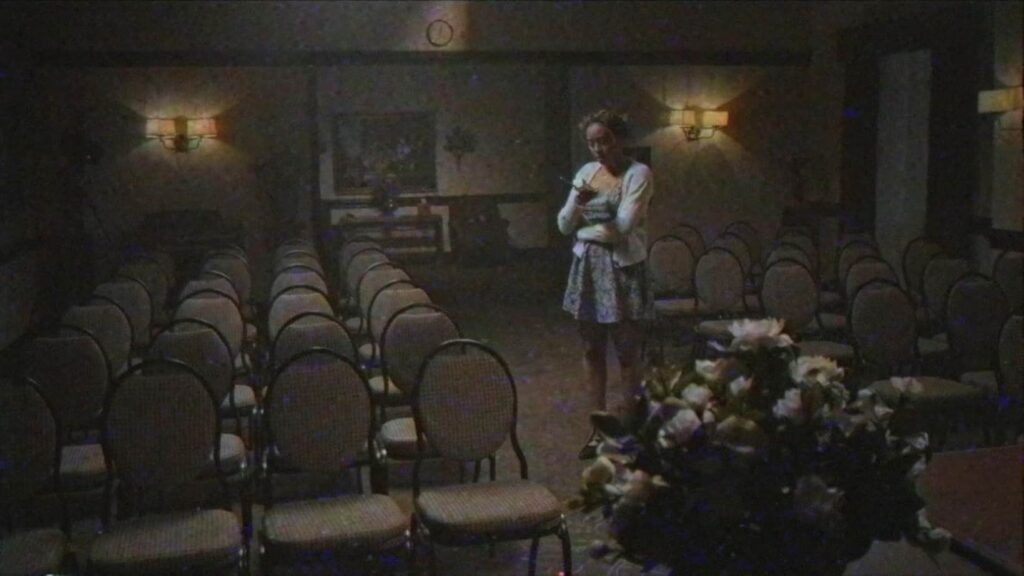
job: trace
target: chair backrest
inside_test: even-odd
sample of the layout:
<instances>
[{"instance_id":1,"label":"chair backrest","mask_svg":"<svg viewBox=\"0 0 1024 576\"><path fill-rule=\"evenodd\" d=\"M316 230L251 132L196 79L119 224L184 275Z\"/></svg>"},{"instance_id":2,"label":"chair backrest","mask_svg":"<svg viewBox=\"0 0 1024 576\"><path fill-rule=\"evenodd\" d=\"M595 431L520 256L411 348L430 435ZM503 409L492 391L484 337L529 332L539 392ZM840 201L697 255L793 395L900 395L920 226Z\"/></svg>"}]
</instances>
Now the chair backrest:
<instances>
[{"instance_id":1,"label":"chair backrest","mask_svg":"<svg viewBox=\"0 0 1024 576\"><path fill-rule=\"evenodd\" d=\"M320 312L305 312L294 316L281 325L272 343L270 361L271 367L278 367L299 353L314 348L321 348L329 350L354 362L357 358L357 353L351 336L343 324L331 315Z\"/></svg>"},{"instance_id":2,"label":"chair backrest","mask_svg":"<svg viewBox=\"0 0 1024 576\"><path fill-rule=\"evenodd\" d=\"M265 438L274 455L271 464L308 472L340 472L352 466L371 439L374 424L369 385L351 360L325 349L314 348L300 353L287 361L277 370L267 390L265 404Z\"/></svg>"},{"instance_id":3,"label":"chair backrest","mask_svg":"<svg viewBox=\"0 0 1024 576\"><path fill-rule=\"evenodd\" d=\"M317 257L302 251L301 253L294 253L284 256L275 262L273 272L276 275L289 266L300 264L313 269L323 275L324 271L322 265Z\"/></svg>"},{"instance_id":4,"label":"chair backrest","mask_svg":"<svg viewBox=\"0 0 1024 576\"><path fill-rule=\"evenodd\" d=\"M280 246L276 248L273 254L273 262L278 262L291 256L303 254L319 259L319 255L315 247L307 243L293 243Z\"/></svg>"},{"instance_id":5,"label":"chair backrest","mask_svg":"<svg viewBox=\"0 0 1024 576\"><path fill-rule=\"evenodd\" d=\"M763 266L766 269L781 260L794 260L800 263L813 272L817 270L817 267L809 254L804 251L799 245L791 242L791 238L786 238L776 243L767 253Z\"/></svg>"},{"instance_id":6,"label":"chair backrest","mask_svg":"<svg viewBox=\"0 0 1024 576\"><path fill-rule=\"evenodd\" d=\"M395 281L377 293L372 300L367 319L367 330L373 341L379 343L381 334L389 319L400 309L413 303L427 303L432 302L425 291L405 281Z\"/></svg>"},{"instance_id":7,"label":"chair backrest","mask_svg":"<svg viewBox=\"0 0 1024 576\"><path fill-rule=\"evenodd\" d=\"M689 247L684 240L676 236L667 235L657 238L651 245L648 251L647 266L652 289L655 296L672 295L680 295L692 289L694 269L694 258Z\"/></svg>"},{"instance_id":8,"label":"chair backrest","mask_svg":"<svg viewBox=\"0 0 1024 576\"><path fill-rule=\"evenodd\" d=\"M106 398L101 436L107 467L114 474L108 474L107 482L118 481L122 492L140 491L176 487L195 480L209 471L211 459L220 473L220 419L218 415L219 403L199 373L181 361L169 359L150 359L132 367L115 382Z\"/></svg>"},{"instance_id":9,"label":"chair backrest","mask_svg":"<svg viewBox=\"0 0 1024 576\"><path fill-rule=\"evenodd\" d=\"M813 272L817 271L819 267L819 260L818 249L812 237L807 233L794 230L784 231L778 238L778 245L797 247L805 254L810 264L808 267Z\"/></svg>"},{"instance_id":10,"label":"chair backrest","mask_svg":"<svg viewBox=\"0 0 1024 576\"><path fill-rule=\"evenodd\" d=\"M919 298L922 296L922 276L924 268L932 257L943 253L942 246L922 235L908 242L903 251L902 262L903 283L912 296Z\"/></svg>"},{"instance_id":11,"label":"chair backrest","mask_svg":"<svg viewBox=\"0 0 1024 576\"><path fill-rule=\"evenodd\" d=\"M60 452L59 443L61 437L57 422L45 398L31 382L26 380L0 381L0 461L3 465L0 469L0 513L6 517L11 508L27 502L32 496L57 488Z\"/></svg>"},{"instance_id":12,"label":"chair backrest","mask_svg":"<svg viewBox=\"0 0 1024 576\"><path fill-rule=\"evenodd\" d=\"M766 316L785 320L786 332L795 333L812 322L818 309L818 288L814 276L803 262L789 259L780 259L766 269L761 285L760 300Z\"/></svg>"},{"instance_id":13,"label":"chair backrest","mask_svg":"<svg viewBox=\"0 0 1024 576\"><path fill-rule=\"evenodd\" d=\"M122 265L118 270L118 275L138 280L145 285L151 298L154 312L162 310L166 307L170 286L166 275L159 262L149 259L136 258Z\"/></svg>"},{"instance_id":14,"label":"chair backrest","mask_svg":"<svg viewBox=\"0 0 1024 576\"><path fill-rule=\"evenodd\" d=\"M203 265L203 271L216 271L227 275L236 291L241 302L248 302L251 298L252 281L249 267L246 261L240 257L231 253L219 252L207 257Z\"/></svg>"},{"instance_id":15,"label":"chair backrest","mask_svg":"<svg viewBox=\"0 0 1024 576\"><path fill-rule=\"evenodd\" d=\"M1024 399L1024 354L1020 353L1024 345L1022 341L1022 322L1024 318L1020 315L1013 315L1006 320L1000 332L998 351L998 373L1000 377L1003 393L1019 401Z\"/></svg>"},{"instance_id":16,"label":"chair backrest","mask_svg":"<svg viewBox=\"0 0 1024 576\"><path fill-rule=\"evenodd\" d=\"M348 266L345 270L345 283L346 293L353 296L357 296L358 284L359 280L372 265L382 262L386 262L390 260L385 253L379 249L373 248L366 248L354 255L349 262Z\"/></svg>"},{"instance_id":17,"label":"chair backrest","mask_svg":"<svg viewBox=\"0 0 1024 576\"><path fill-rule=\"evenodd\" d=\"M444 342L462 337L461 331L453 319L438 306L427 303L416 303L404 307L395 312L386 324L382 331L380 343L381 353L381 370L386 382L394 383L401 391L408 393L412 391L420 368L427 355Z\"/></svg>"},{"instance_id":18,"label":"chair backrest","mask_svg":"<svg viewBox=\"0 0 1024 576\"><path fill-rule=\"evenodd\" d=\"M986 370L990 368L993 350L997 350L1001 330L1010 314L1009 305L1000 287L992 279L977 273L968 273L960 278L951 286L946 302L946 328L950 346L958 371Z\"/></svg>"},{"instance_id":19,"label":"chair backrest","mask_svg":"<svg viewBox=\"0 0 1024 576\"><path fill-rule=\"evenodd\" d=\"M698 258L703 254L706 249L706 245L702 234L698 229L688 224L677 224L671 229L670 234L684 240L688 246L694 259Z\"/></svg>"},{"instance_id":20,"label":"chair backrest","mask_svg":"<svg viewBox=\"0 0 1024 576\"><path fill-rule=\"evenodd\" d=\"M395 267L391 262L381 262L371 266L359 281L356 292L357 302L360 312L364 317L368 315L370 304L374 295L383 287L396 280L411 280L409 276L403 269Z\"/></svg>"},{"instance_id":21,"label":"chair backrest","mask_svg":"<svg viewBox=\"0 0 1024 576\"><path fill-rule=\"evenodd\" d=\"M749 252L752 262L756 262L760 261L761 257L762 244L760 234L754 226L749 222L745 220L740 220L730 223L725 229L724 233L732 233L737 235L742 238Z\"/></svg>"},{"instance_id":22,"label":"chair backrest","mask_svg":"<svg viewBox=\"0 0 1024 576\"><path fill-rule=\"evenodd\" d=\"M443 458L463 462L480 460L493 455L510 437L520 464L520 476L526 477L526 462L516 437L517 399L515 383L506 363L495 351L477 341L461 339L444 343L429 354L422 366L414 389L412 405L419 443L418 454L413 477L414 494L418 495L419 487L418 473L428 438L430 446Z\"/></svg>"},{"instance_id":23,"label":"chair backrest","mask_svg":"<svg viewBox=\"0 0 1024 576\"><path fill-rule=\"evenodd\" d=\"M1004 292L1014 314L1020 314L1024 308L1024 256L1021 252L1008 250L1002 252L996 259L993 266L993 278L1000 286Z\"/></svg>"},{"instance_id":24,"label":"chair backrest","mask_svg":"<svg viewBox=\"0 0 1024 576\"><path fill-rule=\"evenodd\" d=\"M284 290L294 286L310 286L325 294L328 294L328 286L322 274L314 270L303 265L294 265L283 270L275 276L274 280L271 285L268 301L271 301Z\"/></svg>"},{"instance_id":25,"label":"chair backrest","mask_svg":"<svg viewBox=\"0 0 1024 576\"><path fill-rule=\"evenodd\" d=\"M132 327L126 312L114 302L104 297L96 296L90 303L69 308L61 319L62 324L78 327L90 333L99 341L114 375L119 374L126 366L131 354L132 340Z\"/></svg>"},{"instance_id":26,"label":"chair backrest","mask_svg":"<svg viewBox=\"0 0 1024 576\"><path fill-rule=\"evenodd\" d=\"M199 277L188 281L182 289L179 295L178 304L197 293L212 290L223 294L238 305L241 301L239 295L232 282L227 276L211 271L206 271Z\"/></svg>"},{"instance_id":27,"label":"chair backrest","mask_svg":"<svg viewBox=\"0 0 1024 576\"><path fill-rule=\"evenodd\" d=\"M306 286L292 286L280 292L271 303L268 313L267 321L268 339L273 340L282 326L292 318L304 312L317 312L333 316L334 312L326 295L312 287Z\"/></svg>"},{"instance_id":28,"label":"chair backrest","mask_svg":"<svg viewBox=\"0 0 1024 576\"><path fill-rule=\"evenodd\" d=\"M933 322L940 326L945 324L946 300L950 289L957 279L970 272L970 266L966 259L950 258L941 255L937 255L930 259L923 271L922 283L924 302L928 313Z\"/></svg>"},{"instance_id":29,"label":"chair backrest","mask_svg":"<svg viewBox=\"0 0 1024 576\"><path fill-rule=\"evenodd\" d=\"M241 352L245 334L245 324L238 303L232 299L229 294L218 290L210 289L204 289L193 293L179 303L173 315L173 320L192 319L205 321L213 325L227 341L230 347L233 358L237 358Z\"/></svg>"},{"instance_id":30,"label":"chair backrest","mask_svg":"<svg viewBox=\"0 0 1024 576\"><path fill-rule=\"evenodd\" d=\"M146 357L151 359L164 358L176 359L188 365L202 376L216 399L222 402L232 390L233 385L234 365L231 347L228 341L215 325L204 320L192 318L184 318L172 322L155 336L146 353Z\"/></svg>"},{"instance_id":31,"label":"chair backrest","mask_svg":"<svg viewBox=\"0 0 1024 576\"><path fill-rule=\"evenodd\" d=\"M879 256L879 252L876 246L872 243L861 240L853 240L845 244L840 250L837 260L837 278L841 287L845 287L846 281L846 276L850 267L861 258L868 255Z\"/></svg>"},{"instance_id":32,"label":"chair backrest","mask_svg":"<svg viewBox=\"0 0 1024 576\"><path fill-rule=\"evenodd\" d=\"M853 263L847 271L844 287L845 296L848 302L858 289L865 284L876 279L887 280L898 283L899 279L888 262L876 256L870 255L865 255Z\"/></svg>"},{"instance_id":33,"label":"chair backrest","mask_svg":"<svg viewBox=\"0 0 1024 576\"><path fill-rule=\"evenodd\" d=\"M36 338L28 345L25 376L32 380L49 403L55 417L65 432L86 429L93 425L103 406L103 398L110 383L110 368L99 341L88 332L75 326L59 326L59 332L69 334Z\"/></svg>"},{"instance_id":34,"label":"chair backrest","mask_svg":"<svg viewBox=\"0 0 1024 576\"><path fill-rule=\"evenodd\" d=\"M357 254L366 249L375 249L380 250L381 246L377 242L369 240L353 240L345 243L339 251L339 270L343 275L347 270L352 258Z\"/></svg>"},{"instance_id":35,"label":"chair backrest","mask_svg":"<svg viewBox=\"0 0 1024 576\"><path fill-rule=\"evenodd\" d=\"M119 277L111 281L99 284L94 291L95 295L104 296L116 302L127 314L132 327L133 337L133 347L143 347L148 345L151 327L153 322L153 308L152 299L146 286L133 278Z\"/></svg>"},{"instance_id":36,"label":"chair backrest","mask_svg":"<svg viewBox=\"0 0 1024 576\"><path fill-rule=\"evenodd\" d=\"M849 326L858 355L864 360L890 370L914 363L917 336L916 317L914 307L909 296L897 283L886 280L875 280L863 286L854 294L849 311Z\"/></svg>"},{"instance_id":37,"label":"chair backrest","mask_svg":"<svg viewBox=\"0 0 1024 576\"><path fill-rule=\"evenodd\" d=\"M721 247L711 247L697 261L694 278L695 292L697 296L699 305L706 311L712 313L728 311L742 303L744 292L744 274L739 259L730 251Z\"/></svg>"},{"instance_id":38,"label":"chair backrest","mask_svg":"<svg viewBox=\"0 0 1024 576\"><path fill-rule=\"evenodd\" d=\"M742 272L745 279L749 277L753 261L752 252L746 240L741 236L734 232L724 232L713 242L712 247L720 247L729 250L737 258L741 265Z\"/></svg>"}]
</instances>

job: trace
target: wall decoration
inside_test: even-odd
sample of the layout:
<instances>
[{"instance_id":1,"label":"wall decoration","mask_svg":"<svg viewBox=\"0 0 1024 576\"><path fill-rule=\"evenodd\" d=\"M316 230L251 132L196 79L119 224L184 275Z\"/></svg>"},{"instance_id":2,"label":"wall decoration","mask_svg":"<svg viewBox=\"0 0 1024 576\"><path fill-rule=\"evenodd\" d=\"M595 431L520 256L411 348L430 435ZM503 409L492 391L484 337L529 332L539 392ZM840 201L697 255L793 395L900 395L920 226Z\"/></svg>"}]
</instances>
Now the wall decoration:
<instances>
[{"instance_id":1,"label":"wall decoration","mask_svg":"<svg viewBox=\"0 0 1024 576\"><path fill-rule=\"evenodd\" d=\"M456 126L446 135L444 149L455 157L457 169L461 169L461 161L463 156L476 150L477 139L473 132L460 126Z\"/></svg>"},{"instance_id":2,"label":"wall decoration","mask_svg":"<svg viewBox=\"0 0 1024 576\"><path fill-rule=\"evenodd\" d=\"M339 194L363 194L365 188L374 188L386 181L404 191L420 193L436 191L435 145L436 141L435 116L433 112L397 112L368 114L340 114L334 120L334 154L335 186Z\"/></svg>"}]
</instances>

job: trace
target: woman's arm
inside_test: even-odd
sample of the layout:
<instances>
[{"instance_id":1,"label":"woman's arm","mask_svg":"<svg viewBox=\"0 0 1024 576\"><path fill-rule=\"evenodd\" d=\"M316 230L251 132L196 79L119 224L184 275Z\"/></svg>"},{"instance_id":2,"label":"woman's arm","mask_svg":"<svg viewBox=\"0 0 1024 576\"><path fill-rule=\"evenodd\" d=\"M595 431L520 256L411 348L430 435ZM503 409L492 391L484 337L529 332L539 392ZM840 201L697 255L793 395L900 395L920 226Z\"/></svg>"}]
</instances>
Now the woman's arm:
<instances>
[{"instance_id":1,"label":"woman's arm","mask_svg":"<svg viewBox=\"0 0 1024 576\"><path fill-rule=\"evenodd\" d=\"M560 232L564 235L569 235L576 231L579 226L582 219L582 207L577 203L578 193L574 187L569 194L566 203L559 212L557 218L557 224Z\"/></svg>"},{"instance_id":2,"label":"woman's arm","mask_svg":"<svg viewBox=\"0 0 1024 576\"><path fill-rule=\"evenodd\" d=\"M624 191L614 221L590 225L579 229L577 233L577 238L583 240L614 244L620 242L635 228L637 224L645 219L650 198L653 192L651 172L644 166L637 174L624 183L628 186Z\"/></svg>"}]
</instances>

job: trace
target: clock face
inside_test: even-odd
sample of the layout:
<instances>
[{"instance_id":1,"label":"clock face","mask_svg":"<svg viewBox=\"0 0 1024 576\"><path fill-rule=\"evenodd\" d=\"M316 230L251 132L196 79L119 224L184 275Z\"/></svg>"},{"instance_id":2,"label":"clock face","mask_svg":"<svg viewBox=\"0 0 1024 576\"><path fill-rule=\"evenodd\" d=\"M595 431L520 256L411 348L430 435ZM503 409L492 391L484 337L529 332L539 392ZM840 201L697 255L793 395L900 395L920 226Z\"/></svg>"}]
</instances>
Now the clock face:
<instances>
[{"instance_id":1,"label":"clock face","mask_svg":"<svg viewBox=\"0 0 1024 576\"><path fill-rule=\"evenodd\" d=\"M438 47L442 47L447 45L452 41L454 34L453 26L443 19L438 19L429 23L427 27L426 34L428 42L433 46Z\"/></svg>"}]
</instances>

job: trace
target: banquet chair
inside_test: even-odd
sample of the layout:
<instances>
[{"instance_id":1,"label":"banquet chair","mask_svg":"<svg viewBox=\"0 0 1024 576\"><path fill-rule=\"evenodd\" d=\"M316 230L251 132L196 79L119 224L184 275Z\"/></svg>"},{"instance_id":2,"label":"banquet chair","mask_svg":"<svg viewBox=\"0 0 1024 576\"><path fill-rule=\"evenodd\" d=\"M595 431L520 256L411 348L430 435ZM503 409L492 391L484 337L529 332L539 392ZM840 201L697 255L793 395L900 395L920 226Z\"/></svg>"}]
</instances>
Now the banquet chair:
<instances>
[{"instance_id":1,"label":"banquet chair","mask_svg":"<svg viewBox=\"0 0 1024 576\"><path fill-rule=\"evenodd\" d=\"M874 243L861 240L853 240L842 246L836 258L836 275L837 289L843 294L846 283L846 276L850 267L861 258L865 256L880 256L880 252ZM844 303L847 307L850 301L844 297Z\"/></svg>"},{"instance_id":2,"label":"banquet chair","mask_svg":"<svg viewBox=\"0 0 1024 576\"><path fill-rule=\"evenodd\" d=\"M104 530L88 546L86 569L89 574L153 574L208 573L231 570L243 572L246 562L246 547L240 522L232 512L230 494L221 464L219 403L200 374L181 361L167 359L149 360L131 368L115 382L106 398L101 435L105 460L112 473L106 481L102 519ZM191 502L189 487L208 481L211 476L219 489L219 507L211 508ZM112 520L111 513L116 506L117 518Z\"/></svg>"},{"instance_id":3,"label":"banquet chair","mask_svg":"<svg viewBox=\"0 0 1024 576\"><path fill-rule=\"evenodd\" d=\"M529 574L535 575L539 538L556 534L562 543L563 574L573 574L570 539L560 502L547 488L528 479L527 462L516 433L518 408L515 382L505 361L493 350L476 341L461 339L446 342L429 354L419 372L418 383L413 392L413 409L419 449L413 471L413 497L412 536L413 558L421 541L427 545L431 574L437 573L434 545L461 546L512 540L530 539ZM490 461L491 481L423 487L420 473L423 459L436 453L441 459L461 464L483 460ZM496 452L506 443L510 443L518 463L519 479L497 481L495 473ZM428 438L432 451L426 452Z\"/></svg>"},{"instance_id":4,"label":"banquet chair","mask_svg":"<svg viewBox=\"0 0 1024 576\"><path fill-rule=\"evenodd\" d=\"M922 275L924 268L932 257L944 253L943 248L937 243L924 236L920 236L909 241L904 248L901 260L901 271L903 275L903 285L915 302L919 304L923 301Z\"/></svg>"},{"instance_id":5,"label":"banquet chair","mask_svg":"<svg viewBox=\"0 0 1024 576\"><path fill-rule=\"evenodd\" d=\"M279 292L268 305L266 338L271 342L275 339L280 328L289 320L295 316L304 312L320 312L332 316L336 316L330 304L328 295L314 286L306 285L293 285Z\"/></svg>"},{"instance_id":6,"label":"banquet chair","mask_svg":"<svg viewBox=\"0 0 1024 576\"><path fill-rule=\"evenodd\" d=\"M395 280L412 280L406 271L396 266L389 261L372 264L357 282L355 294L356 301L354 307L357 312L351 319L359 321L359 326L352 332L357 333L365 331L370 304L373 298L381 288ZM355 323L350 323L349 328L353 328Z\"/></svg>"},{"instance_id":7,"label":"banquet chair","mask_svg":"<svg viewBox=\"0 0 1024 576\"><path fill-rule=\"evenodd\" d=\"M1014 314L1021 314L1024 307L1024 254L1018 251L1005 250L999 254L994 262L992 276L999 284L1006 296Z\"/></svg>"},{"instance_id":8,"label":"banquet chair","mask_svg":"<svg viewBox=\"0 0 1024 576\"><path fill-rule=\"evenodd\" d=\"M1024 346L1022 334L1022 315L1014 315L1007 318L1000 330L998 344L994 354L991 367L987 370L969 371L960 375L960 382L984 391L994 402L996 410L994 423L1001 443L1005 427L1012 427L1016 438L1021 434L1024 426L1024 356L1020 353Z\"/></svg>"},{"instance_id":9,"label":"banquet chair","mask_svg":"<svg viewBox=\"0 0 1024 576\"><path fill-rule=\"evenodd\" d=\"M937 254L931 258L922 271L923 316L918 316L920 330L923 334L919 340L918 347L922 356L937 364L939 370L947 370L946 363L949 352L948 336L945 332L946 319L945 315L947 298L950 289L957 279L970 272L970 264L964 259L950 258L942 254Z\"/></svg>"},{"instance_id":10,"label":"banquet chair","mask_svg":"<svg viewBox=\"0 0 1024 576\"><path fill-rule=\"evenodd\" d=\"M694 265L694 257L688 244L679 236L665 235L654 240L649 247L646 262L650 287L654 297L653 305L656 319L673 317L674 307L682 305L684 298L692 297Z\"/></svg>"},{"instance_id":11,"label":"banquet chair","mask_svg":"<svg viewBox=\"0 0 1024 576\"><path fill-rule=\"evenodd\" d=\"M358 362L357 353L353 339L340 321L332 315L321 312L312 311L300 313L292 317L280 327L270 347L270 359L268 365L272 371L299 353L312 348L324 348L353 362Z\"/></svg>"},{"instance_id":12,"label":"banquet chair","mask_svg":"<svg viewBox=\"0 0 1024 576\"><path fill-rule=\"evenodd\" d=\"M408 305L416 303L427 303L431 301L429 295L410 281L406 280L395 280L382 287L372 299L368 310L367 321L367 331L368 341L357 347L360 360L364 366L373 368L377 367L379 359L379 344L382 331L391 317L400 309Z\"/></svg>"},{"instance_id":13,"label":"banquet chair","mask_svg":"<svg viewBox=\"0 0 1024 576\"><path fill-rule=\"evenodd\" d=\"M269 291L267 301L268 305L279 294L284 290L293 286L310 286L315 288L326 295L329 294L328 285L323 275L313 269L301 264L294 264L281 270L274 278Z\"/></svg>"},{"instance_id":14,"label":"banquet chair","mask_svg":"<svg viewBox=\"0 0 1024 576\"><path fill-rule=\"evenodd\" d=\"M417 454L417 438L414 420L410 417L403 417L387 420L386 407L411 404L412 392L417 384L418 371L428 355L444 342L463 337L460 328L440 307L429 303L414 303L402 308L392 316L382 334L381 374L369 380L375 404L379 411L381 426L379 436L381 445L390 459L401 460L414 460Z\"/></svg>"},{"instance_id":15,"label":"banquet chair","mask_svg":"<svg viewBox=\"0 0 1024 576\"><path fill-rule=\"evenodd\" d=\"M106 297L117 303L127 314L132 327L133 343L133 350L139 350L143 349L148 345L153 324L153 304L148 288L141 282L133 278L123 277L115 277L113 280L99 284L93 291L93 295Z\"/></svg>"},{"instance_id":16,"label":"banquet chair","mask_svg":"<svg viewBox=\"0 0 1024 576\"><path fill-rule=\"evenodd\" d=\"M747 272L753 275L759 273L758 267L762 256L762 244L760 235L756 228L748 221L744 220L737 220L726 226L724 233L728 233L735 234L741 238L749 253L751 260L751 268Z\"/></svg>"},{"instance_id":17,"label":"banquet chair","mask_svg":"<svg viewBox=\"0 0 1024 576\"><path fill-rule=\"evenodd\" d=\"M227 275L238 295L243 316L246 321L251 323L255 315L252 306L252 278L248 262L244 257L234 252L226 250L217 250L209 252L206 256L202 266L202 271L214 271Z\"/></svg>"},{"instance_id":18,"label":"banquet chair","mask_svg":"<svg viewBox=\"0 0 1024 576\"><path fill-rule=\"evenodd\" d=\"M212 290L223 294L238 306L240 311L242 302L240 297L230 277L220 272L211 270L207 270L200 273L198 277L192 279L186 282L179 294L175 307L183 301L189 298L196 293L207 290Z\"/></svg>"},{"instance_id":19,"label":"banquet chair","mask_svg":"<svg viewBox=\"0 0 1024 576\"><path fill-rule=\"evenodd\" d=\"M694 277L694 286L695 298L687 302L686 314L695 317L698 322L693 331L697 337L694 353L703 355L707 353L706 345L711 341L721 341L731 338L728 328L735 318L745 315L746 307L744 300L745 292L743 268L738 258L728 249L718 246L713 246L697 261Z\"/></svg>"},{"instance_id":20,"label":"banquet chair","mask_svg":"<svg viewBox=\"0 0 1024 576\"><path fill-rule=\"evenodd\" d=\"M363 249L356 253L349 259L347 267L342 272L343 285L346 297L346 309L350 309L357 305L357 289L358 281L369 268L375 264L382 262L388 262L390 259L380 248L369 247Z\"/></svg>"},{"instance_id":21,"label":"banquet chair","mask_svg":"<svg viewBox=\"0 0 1024 576\"><path fill-rule=\"evenodd\" d=\"M289 266L299 264L309 267L324 275L324 270L318 257L314 255L304 252L298 253L291 253L281 257L273 263L273 274L275 275Z\"/></svg>"},{"instance_id":22,"label":"banquet chair","mask_svg":"<svg viewBox=\"0 0 1024 576\"><path fill-rule=\"evenodd\" d=\"M851 301L852 297L861 286L876 279L884 279L892 282L899 283L899 279L889 263L876 255L866 254L851 263L846 273L843 289L846 301Z\"/></svg>"},{"instance_id":23,"label":"banquet chair","mask_svg":"<svg viewBox=\"0 0 1024 576\"><path fill-rule=\"evenodd\" d=\"M134 258L119 267L116 275L135 279L145 285L152 300L153 320L154 325L161 326L168 321L167 303L170 289L170 285L164 270L156 260L140 258Z\"/></svg>"},{"instance_id":24,"label":"banquet chair","mask_svg":"<svg viewBox=\"0 0 1024 576\"><path fill-rule=\"evenodd\" d=\"M854 296L850 310L850 328L860 369L876 368L882 377L911 376L921 384L921 391L910 398L909 407L922 416L932 437L937 438L939 447L943 444L951 421L966 419L981 422L985 407L984 397L981 391L952 379L918 375L919 358L916 349L917 329L913 303L909 296L897 283L886 280L874 280L860 288ZM899 394L890 379L872 381L866 388L891 406L897 406Z\"/></svg>"},{"instance_id":25,"label":"banquet chair","mask_svg":"<svg viewBox=\"0 0 1024 576\"><path fill-rule=\"evenodd\" d=\"M1000 331L1010 314L1009 304L1002 290L994 280L979 273L969 273L959 278L951 287L946 302L946 331L950 348L951 374L959 375L965 372L983 370L991 367L992 351L998 348Z\"/></svg>"},{"instance_id":26,"label":"banquet chair","mask_svg":"<svg viewBox=\"0 0 1024 576\"><path fill-rule=\"evenodd\" d=\"M61 318L61 324L77 327L90 333L97 339L111 368L111 376L115 377L122 373L130 364L132 349L132 328L126 313L116 302L101 296L95 296L85 304L70 307Z\"/></svg>"},{"instance_id":27,"label":"banquet chair","mask_svg":"<svg viewBox=\"0 0 1024 576\"><path fill-rule=\"evenodd\" d=\"M368 386L359 369L350 360L325 349L314 348L301 352L288 360L278 369L268 387L264 422L267 441L266 476L263 499L267 508L259 528L264 566L268 567L297 562L310 557L327 560L340 555L347 560L358 560L390 553L402 553L408 541L408 518L387 494L339 493L338 488L353 470L358 474L357 464L368 446L372 446L375 424ZM279 501L275 494L275 480L300 474L327 477L329 487L290 501ZM372 447L369 451L372 471L376 451Z\"/></svg>"},{"instance_id":28,"label":"banquet chair","mask_svg":"<svg viewBox=\"0 0 1024 576\"><path fill-rule=\"evenodd\" d=\"M196 319L208 322L217 328L229 345L236 375L248 376L253 374L253 362L250 351L246 346L244 321L237 301L232 299L230 294L216 289L206 288L192 293L178 303L173 316L173 320L186 319Z\"/></svg>"},{"instance_id":29,"label":"banquet chair","mask_svg":"<svg viewBox=\"0 0 1024 576\"><path fill-rule=\"evenodd\" d=\"M702 234L698 229L688 224L680 223L671 228L669 235L681 238L687 245L690 249L691 254L694 259L699 258L707 248Z\"/></svg>"},{"instance_id":30,"label":"banquet chair","mask_svg":"<svg viewBox=\"0 0 1024 576\"><path fill-rule=\"evenodd\" d=\"M786 332L795 338L801 355L810 356L826 356L847 367L853 366L855 356L853 348L847 344L825 340L802 339L801 334L814 320L820 312L819 293L818 284L813 274L803 262L796 260L780 259L769 266L765 271L762 283L760 296L766 316L784 320Z\"/></svg>"},{"instance_id":31,"label":"banquet chair","mask_svg":"<svg viewBox=\"0 0 1024 576\"><path fill-rule=\"evenodd\" d=\"M57 335L40 337L29 343L26 352L24 376L33 382L48 403L59 425L61 453L60 484L62 492L87 492L101 486L107 474L100 445L89 441L89 433L98 429L104 398L111 380L111 369L100 343L90 332L72 325L57 326Z\"/></svg>"},{"instance_id":32,"label":"banquet chair","mask_svg":"<svg viewBox=\"0 0 1024 576\"><path fill-rule=\"evenodd\" d=\"M69 544L66 532L62 528L46 527L40 522L39 499L59 493L60 445L61 432L45 398L29 380L0 381L0 460L4 465L0 478L0 514L5 520L4 528L0 530L0 574L7 576L34 576L64 573Z\"/></svg>"}]
</instances>

